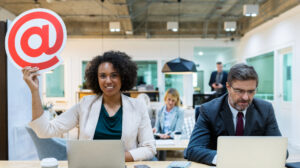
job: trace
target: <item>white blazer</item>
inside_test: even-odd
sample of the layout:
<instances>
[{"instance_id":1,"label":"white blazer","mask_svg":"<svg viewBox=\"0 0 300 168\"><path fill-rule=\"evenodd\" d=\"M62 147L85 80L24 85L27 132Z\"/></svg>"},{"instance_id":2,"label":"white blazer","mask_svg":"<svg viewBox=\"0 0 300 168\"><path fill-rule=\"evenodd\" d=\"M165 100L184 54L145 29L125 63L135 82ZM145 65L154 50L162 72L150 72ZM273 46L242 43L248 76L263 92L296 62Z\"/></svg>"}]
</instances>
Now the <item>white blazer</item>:
<instances>
[{"instance_id":1,"label":"white blazer","mask_svg":"<svg viewBox=\"0 0 300 168\"><path fill-rule=\"evenodd\" d=\"M82 100L67 111L61 114L61 115L50 121L49 122L45 113L37 119L29 123L29 125L36 133L40 138L46 138L58 136L72 129L77 125L79 125L80 131L79 139L84 140L93 140L94 135L100 112L102 101L102 96L91 95L83 97ZM153 135L150 120L147 109L146 105L141 101L137 99L128 97L122 94L122 106L123 110L122 127L122 132L121 139L123 143L125 150L126 151L130 152L132 156L135 161L140 160L148 160L153 158L156 153L155 141Z\"/></svg>"}]
</instances>

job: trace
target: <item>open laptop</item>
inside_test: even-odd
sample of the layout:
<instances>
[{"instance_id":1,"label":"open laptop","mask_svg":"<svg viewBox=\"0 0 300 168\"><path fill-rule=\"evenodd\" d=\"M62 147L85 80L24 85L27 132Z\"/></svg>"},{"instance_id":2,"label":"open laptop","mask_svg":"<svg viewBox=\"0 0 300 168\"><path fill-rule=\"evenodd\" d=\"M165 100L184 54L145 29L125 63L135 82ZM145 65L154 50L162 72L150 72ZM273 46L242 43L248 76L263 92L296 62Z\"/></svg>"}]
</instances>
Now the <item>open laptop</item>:
<instances>
[{"instance_id":1,"label":"open laptop","mask_svg":"<svg viewBox=\"0 0 300 168\"><path fill-rule=\"evenodd\" d=\"M125 168L125 154L123 146L121 140L71 140L67 142L67 147L68 167L71 168Z\"/></svg>"},{"instance_id":2,"label":"open laptop","mask_svg":"<svg viewBox=\"0 0 300 168\"><path fill-rule=\"evenodd\" d=\"M222 136L218 138L217 151L217 168L284 168L285 166L287 150L288 141L286 137L262 136Z\"/></svg>"}]
</instances>

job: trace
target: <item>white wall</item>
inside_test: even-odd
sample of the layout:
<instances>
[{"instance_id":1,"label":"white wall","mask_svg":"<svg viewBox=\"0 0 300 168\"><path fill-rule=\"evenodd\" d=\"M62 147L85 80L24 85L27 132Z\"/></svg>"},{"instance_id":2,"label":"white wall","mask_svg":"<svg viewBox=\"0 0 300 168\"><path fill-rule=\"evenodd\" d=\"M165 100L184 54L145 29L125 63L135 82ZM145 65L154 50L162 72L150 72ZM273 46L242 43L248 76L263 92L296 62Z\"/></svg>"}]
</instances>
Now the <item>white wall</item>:
<instances>
[{"instance_id":1,"label":"white wall","mask_svg":"<svg viewBox=\"0 0 300 168\"><path fill-rule=\"evenodd\" d=\"M66 46L61 55L63 58L65 66L65 87L66 99L69 106L75 104L76 97L76 93L79 89L78 87L81 83L81 62L84 60L91 60L95 56L100 54L104 51L113 50L119 50L125 52L133 58L133 60L156 60L158 63L158 86L161 93L161 97L163 97L164 83L163 75L161 71L163 65L162 61L168 61L178 57L178 39L102 39L69 38L67 41ZM218 40L212 39L180 39L180 57L193 60L193 52L195 46L218 47L231 47L235 45L235 43L230 43L226 42L222 39ZM192 102L193 87L192 82L192 75L188 75L184 77L184 95L182 95L184 105L191 106Z\"/></svg>"},{"instance_id":2,"label":"white wall","mask_svg":"<svg viewBox=\"0 0 300 168\"><path fill-rule=\"evenodd\" d=\"M204 55L200 56L195 53L195 57L194 59L196 64L199 64L199 67L197 67L198 72L199 71L203 71L204 73L204 92L211 92L211 88L208 84L210 79L211 73L216 70L216 62L220 61L224 64L234 62L236 61L234 50L235 52L235 47L230 48L226 47L227 48L222 47L218 48L214 47L210 49L206 49L208 50L204 52ZM230 45L233 45L238 43L238 40L237 42L231 43Z\"/></svg>"},{"instance_id":3,"label":"white wall","mask_svg":"<svg viewBox=\"0 0 300 168\"><path fill-rule=\"evenodd\" d=\"M281 111L277 108L275 102L275 111L280 128L283 134L289 138L289 144L300 149L300 131L297 129L300 128L300 124L299 120L300 116L299 106L300 98L300 78L299 74L300 70L300 65L299 67L300 59L299 57L300 53L300 43L299 39L300 35L300 6L298 5L292 9L264 24L256 28L249 32L241 39L240 43L237 48L237 53L239 61L243 61L247 58L259 55L267 52L274 51L290 46L294 47L293 48L293 54L292 77L293 85L292 92L293 94L291 106L291 111ZM278 74L274 73L274 78L278 78ZM277 90L274 91L276 97ZM275 60L277 55L275 53Z\"/></svg>"}]
</instances>

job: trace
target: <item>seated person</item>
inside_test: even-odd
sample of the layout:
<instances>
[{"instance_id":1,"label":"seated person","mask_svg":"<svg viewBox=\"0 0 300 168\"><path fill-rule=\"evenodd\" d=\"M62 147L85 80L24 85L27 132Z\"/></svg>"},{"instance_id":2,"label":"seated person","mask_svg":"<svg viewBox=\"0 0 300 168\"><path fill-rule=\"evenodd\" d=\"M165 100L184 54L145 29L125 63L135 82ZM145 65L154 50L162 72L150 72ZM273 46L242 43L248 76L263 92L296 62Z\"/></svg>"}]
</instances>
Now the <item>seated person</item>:
<instances>
[{"instance_id":1,"label":"seated person","mask_svg":"<svg viewBox=\"0 0 300 168\"><path fill-rule=\"evenodd\" d=\"M184 157L189 160L206 164L216 164L216 158L217 138L220 136L281 136L277 123L272 105L268 102L260 99L254 98L258 84L258 76L253 67L245 64L235 64L230 70L226 87L229 93L204 104L200 108L200 113L197 120L189 142L188 148L185 150Z\"/></svg>"},{"instance_id":2,"label":"seated person","mask_svg":"<svg viewBox=\"0 0 300 168\"><path fill-rule=\"evenodd\" d=\"M43 111L39 90L38 67L26 67L22 70L24 79L31 91L32 97L32 121L29 125L39 137L44 138L54 137L66 132L79 125L79 139L91 140L96 139L121 139L124 145L125 155L125 161L149 160L153 158L156 153L155 142L153 135L146 105L141 101L125 96L121 91L130 90L135 84L137 73L137 66L125 53L113 51L103 53L103 56L97 56L93 58L85 72L85 76L88 87L97 95L92 95L83 97L80 102L59 116L48 122L47 115Z\"/></svg>"},{"instance_id":3,"label":"seated person","mask_svg":"<svg viewBox=\"0 0 300 168\"><path fill-rule=\"evenodd\" d=\"M158 134L160 139L166 139L173 138L175 132L182 132L182 127L184 118L184 114L182 109L178 106L180 106L179 92L175 89L171 88L166 91L164 99L165 103L165 104L157 113L155 125L155 128L153 128L153 132Z\"/></svg>"}]
</instances>

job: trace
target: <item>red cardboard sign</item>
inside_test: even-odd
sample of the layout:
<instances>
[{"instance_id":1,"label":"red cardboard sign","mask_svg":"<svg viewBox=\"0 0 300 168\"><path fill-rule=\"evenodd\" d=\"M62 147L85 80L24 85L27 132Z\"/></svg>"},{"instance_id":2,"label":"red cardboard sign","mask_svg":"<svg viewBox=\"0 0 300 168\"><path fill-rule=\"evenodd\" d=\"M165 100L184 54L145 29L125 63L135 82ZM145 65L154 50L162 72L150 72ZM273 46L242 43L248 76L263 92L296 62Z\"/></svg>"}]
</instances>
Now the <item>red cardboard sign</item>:
<instances>
[{"instance_id":1,"label":"red cardboard sign","mask_svg":"<svg viewBox=\"0 0 300 168\"><path fill-rule=\"evenodd\" d=\"M42 73L53 69L62 63L62 60L59 55L64 47L67 35L65 26L63 21L57 14L52 11L47 9L35 9L29 10L23 13L16 18L9 27L6 35L5 44L6 52L10 60L19 70L27 66L38 67Z\"/></svg>"}]
</instances>

